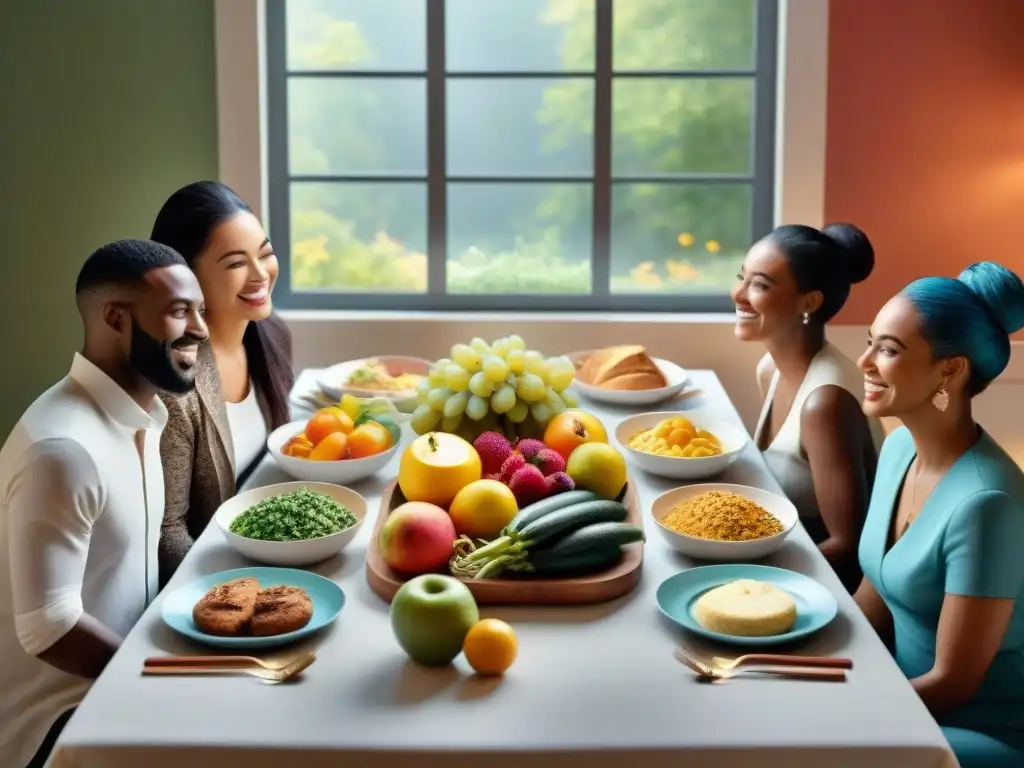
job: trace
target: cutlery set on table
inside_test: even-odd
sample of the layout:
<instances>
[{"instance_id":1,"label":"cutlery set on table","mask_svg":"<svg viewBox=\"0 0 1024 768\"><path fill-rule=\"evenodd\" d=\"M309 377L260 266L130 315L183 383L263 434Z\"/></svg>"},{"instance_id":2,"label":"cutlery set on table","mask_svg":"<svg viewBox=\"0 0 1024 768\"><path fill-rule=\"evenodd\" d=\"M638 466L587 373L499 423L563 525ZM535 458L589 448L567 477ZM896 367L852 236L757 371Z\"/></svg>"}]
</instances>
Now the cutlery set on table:
<instances>
[{"instance_id":1,"label":"cutlery set on table","mask_svg":"<svg viewBox=\"0 0 1024 768\"><path fill-rule=\"evenodd\" d=\"M240 674L253 676L269 683L280 683L294 678L311 665L316 659L314 652L303 653L284 663L274 664L252 656L230 655L159 656L145 659L142 674L147 676L162 675L225 675Z\"/></svg>"},{"instance_id":2,"label":"cutlery set on table","mask_svg":"<svg viewBox=\"0 0 1024 768\"><path fill-rule=\"evenodd\" d=\"M846 670L853 668L852 660L843 658L776 654L747 654L734 659L719 657L708 657L694 652L684 647L679 647L674 652L674 658L691 670L701 679L707 681L727 680L738 676L811 680L825 682L846 682Z\"/></svg>"}]
</instances>

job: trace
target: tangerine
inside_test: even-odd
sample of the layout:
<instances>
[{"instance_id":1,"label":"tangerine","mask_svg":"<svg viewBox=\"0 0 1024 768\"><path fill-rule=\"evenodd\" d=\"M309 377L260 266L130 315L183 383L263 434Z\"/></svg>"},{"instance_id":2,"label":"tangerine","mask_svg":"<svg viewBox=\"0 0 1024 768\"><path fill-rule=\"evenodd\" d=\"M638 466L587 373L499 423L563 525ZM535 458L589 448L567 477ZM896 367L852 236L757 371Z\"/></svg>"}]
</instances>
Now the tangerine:
<instances>
[{"instance_id":1,"label":"tangerine","mask_svg":"<svg viewBox=\"0 0 1024 768\"><path fill-rule=\"evenodd\" d=\"M516 634L510 625L498 619L488 618L479 621L470 629L465 638L463 646L463 652L469 665L480 675L501 675L511 667L516 658L518 650L518 642Z\"/></svg>"},{"instance_id":2,"label":"tangerine","mask_svg":"<svg viewBox=\"0 0 1024 768\"><path fill-rule=\"evenodd\" d=\"M591 414L576 410L569 410L555 416L548 424L543 435L543 442L550 448L554 450L567 460L574 449L583 444L591 442L607 443L608 439L606 430L600 420Z\"/></svg>"},{"instance_id":3,"label":"tangerine","mask_svg":"<svg viewBox=\"0 0 1024 768\"><path fill-rule=\"evenodd\" d=\"M367 457L378 454L390 448L392 440L390 432L381 424L371 421L367 421L354 428L348 435L348 445L349 457L354 459Z\"/></svg>"},{"instance_id":4,"label":"tangerine","mask_svg":"<svg viewBox=\"0 0 1024 768\"><path fill-rule=\"evenodd\" d=\"M308 458L314 446L303 433L301 433L288 440L281 450L282 454L292 457L301 458Z\"/></svg>"},{"instance_id":5,"label":"tangerine","mask_svg":"<svg viewBox=\"0 0 1024 768\"><path fill-rule=\"evenodd\" d=\"M319 410L314 413L307 423L304 433L309 441L316 446L330 434L339 432L347 434L352 431L354 425L351 417L340 406L331 406Z\"/></svg>"},{"instance_id":6,"label":"tangerine","mask_svg":"<svg viewBox=\"0 0 1024 768\"><path fill-rule=\"evenodd\" d=\"M339 461L348 458L348 435L342 432L333 432L326 436L312 448L308 458L314 461Z\"/></svg>"}]
</instances>

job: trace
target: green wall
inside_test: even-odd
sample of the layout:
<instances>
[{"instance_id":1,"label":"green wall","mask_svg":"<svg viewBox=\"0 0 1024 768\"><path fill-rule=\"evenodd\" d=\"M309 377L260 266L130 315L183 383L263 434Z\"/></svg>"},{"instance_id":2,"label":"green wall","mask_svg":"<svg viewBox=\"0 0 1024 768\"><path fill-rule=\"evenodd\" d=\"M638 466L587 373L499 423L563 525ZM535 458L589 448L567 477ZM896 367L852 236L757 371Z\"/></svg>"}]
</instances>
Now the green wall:
<instances>
[{"instance_id":1,"label":"green wall","mask_svg":"<svg viewBox=\"0 0 1024 768\"><path fill-rule=\"evenodd\" d=\"M96 247L120 237L146 237L161 203L177 187L200 178L217 178L216 97L213 0L6 0L0 3L0 240L3 270L0 282L0 313L5 331L0 376L0 444L32 399L65 374L82 336L72 293L80 262Z\"/></svg>"}]
</instances>

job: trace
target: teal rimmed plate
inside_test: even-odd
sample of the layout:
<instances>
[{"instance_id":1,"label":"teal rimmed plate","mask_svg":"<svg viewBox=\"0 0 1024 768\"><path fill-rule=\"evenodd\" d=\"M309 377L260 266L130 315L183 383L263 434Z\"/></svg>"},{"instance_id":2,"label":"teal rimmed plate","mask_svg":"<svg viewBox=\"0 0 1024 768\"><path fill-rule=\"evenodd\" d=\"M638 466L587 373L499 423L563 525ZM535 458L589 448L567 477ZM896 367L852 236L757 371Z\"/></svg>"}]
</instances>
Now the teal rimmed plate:
<instances>
[{"instance_id":1,"label":"teal rimmed plate","mask_svg":"<svg viewBox=\"0 0 1024 768\"><path fill-rule=\"evenodd\" d=\"M807 637L830 623L837 616L838 608L835 598L826 588L813 579L796 572L769 566L750 564L722 564L696 567L673 575L659 585L656 595L658 607L663 615L691 632L722 643L744 646L762 646L783 644ZM694 603L708 590L738 579L751 579L772 584L790 594L796 602L797 618L793 628L785 634L763 637L751 637L727 635L708 630L698 623L692 613Z\"/></svg>"},{"instance_id":2,"label":"teal rimmed plate","mask_svg":"<svg viewBox=\"0 0 1024 768\"><path fill-rule=\"evenodd\" d=\"M249 567L219 572L198 578L171 591L164 599L162 605L162 618L169 627L192 640L212 646L235 649L255 649L279 646L307 637L328 626L337 618L345 603L345 594L334 581L313 573L298 569L267 567ZM266 637L239 636L223 637L206 634L198 629L192 619L192 608L213 586L243 577L255 577L262 588L284 585L302 588L309 594L313 607L312 619L303 628L289 633Z\"/></svg>"}]
</instances>

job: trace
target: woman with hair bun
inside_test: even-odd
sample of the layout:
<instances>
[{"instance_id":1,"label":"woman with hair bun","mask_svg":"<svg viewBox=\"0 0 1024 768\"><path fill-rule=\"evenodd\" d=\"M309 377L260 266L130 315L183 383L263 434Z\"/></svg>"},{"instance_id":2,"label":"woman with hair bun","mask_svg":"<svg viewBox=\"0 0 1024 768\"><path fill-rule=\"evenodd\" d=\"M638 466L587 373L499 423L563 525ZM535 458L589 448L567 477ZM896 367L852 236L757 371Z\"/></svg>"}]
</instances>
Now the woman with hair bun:
<instances>
[{"instance_id":1,"label":"woman with hair bun","mask_svg":"<svg viewBox=\"0 0 1024 768\"><path fill-rule=\"evenodd\" d=\"M852 224L836 223L819 230L805 225L781 225L750 248L731 294L736 307L736 336L743 341L760 341L768 348L756 371L763 404L754 439L774 477L797 508L803 525L849 591L855 590L862 579L856 552L871 490L879 446L884 436L880 423L865 416L861 409L862 377L855 364L825 339L825 326L842 308L853 284L867 278L874 266L874 251L866 235Z\"/></svg>"},{"instance_id":2,"label":"woman with hair bun","mask_svg":"<svg viewBox=\"0 0 1024 768\"><path fill-rule=\"evenodd\" d=\"M1024 327L1024 285L1017 275L997 263L981 262L966 269L958 278L928 277L914 281L883 307L872 324L868 346L858 362L864 374L864 411L873 416L899 418L904 425L887 437L879 458L877 476L858 554L865 577L854 598L881 637L893 644L896 661L942 727L963 768L1024 765L1024 472L972 418L971 403L1007 366L1011 350L1009 335Z\"/></svg>"}]
</instances>

